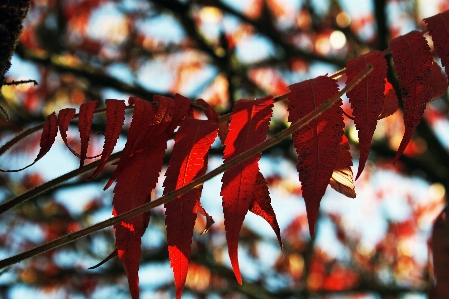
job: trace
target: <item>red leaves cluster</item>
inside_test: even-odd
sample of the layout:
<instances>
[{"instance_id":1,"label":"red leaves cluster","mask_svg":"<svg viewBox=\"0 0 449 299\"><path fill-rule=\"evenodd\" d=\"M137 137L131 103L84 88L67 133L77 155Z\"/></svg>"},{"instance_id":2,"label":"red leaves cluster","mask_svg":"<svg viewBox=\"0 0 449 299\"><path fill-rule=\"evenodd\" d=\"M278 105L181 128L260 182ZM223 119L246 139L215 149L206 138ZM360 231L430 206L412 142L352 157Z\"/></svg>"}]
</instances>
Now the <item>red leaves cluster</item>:
<instances>
[{"instance_id":1,"label":"red leaves cluster","mask_svg":"<svg viewBox=\"0 0 449 299\"><path fill-rule=\"evenodd\" d=\"M199 99L195 105L202 107L207 120L194 119L191 107L191 100L176 94L174 99L155 95L152 102L133 97L129 98L129 104L134 110L127 141L115 170L104 189L108 189L116 180L113 202L113 215L117 216L151 201L151 194L156 185L162 167L168 140L172 137L177 127L174 146L164 182L164 195L176 190L205 175L207 168L207 154L218 134L225 145L224 164L266 140L274 102L271 96L254 100L240 100L234 106L228 126L208 104ZM344 125L340 100L293 134L293 143L298 155L297 168L305 202L310 233L313 238L321 199L329 185L346 196L355 197L351 158L348 142L343 133ZM446 93L449 84L438 65L434 62L427 42L420 32L413 31L390 41L395 70L398 76L404 111L405 133L394 161L403 153L422 117L426 103ZM266 220L273 229L281 246L280 231L272 205L266 181L259 169L258 163L261 152L224 171L221 194L229 256L237 281L242 282L238 259L238 238L246 213L250 211ZM347 81L351 81L370 64L374 70L347 93L353 110L355 125L359 132L360 160L357 177L361 174L368 157L372 137L378 120L394 113L398 106L395 90L386 79L387 65L381 52L374 51L349 61L347 67ZM213 222L200 203L202 187L197 187L179 196L165 205L169 256L175 279L177 299L181 297L189 266L193 228L197 213L205 215L209 225ZM131 296L139 298L138 275L141 239L149 223L151 213L147 212L115 224L116 249L105 261L117 254L127 274ZM294 123L313 112L339 92L337 81L325 75L289 86L289 121ZM99 164L89 178L93 178L100 173L107 162L115 146L124 122L125 102L118 100L106 100L106 123L105 140ZM71 120L76 117L75 109L60 110L58 117L53 113L46 118L41 137L40 150L32 165L47 153L54 142L58 129L64 142L68 147L67 132ZM425 20L449 79L449 12L445 12ZM84 165L87 154L92 121L98 101L83 103L78 114L81 149L79 154L69 148L80 160L80 168Z\"/></svg>"}]
</instances>

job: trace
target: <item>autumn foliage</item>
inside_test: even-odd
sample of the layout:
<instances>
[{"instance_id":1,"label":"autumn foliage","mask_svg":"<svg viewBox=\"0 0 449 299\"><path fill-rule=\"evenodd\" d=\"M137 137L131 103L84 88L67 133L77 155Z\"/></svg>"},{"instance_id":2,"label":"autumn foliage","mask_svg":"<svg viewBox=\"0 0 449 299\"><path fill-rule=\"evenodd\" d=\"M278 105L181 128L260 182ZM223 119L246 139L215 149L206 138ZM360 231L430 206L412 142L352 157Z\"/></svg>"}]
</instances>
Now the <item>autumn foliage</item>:
<instances>
[{"instance_id":1,"label":"autumn foliage","mask_svg":"<svg viewBox=\"0 0 449 299\"><path fill-rule=\"evenodd\" d=\"M290 85L288 94L275 97L269 96L257 99L242 99L236 102L230 115L220 115L206 102L200 99L195 101L178 94L172 98L159 95L150 100L131 96L128 101L107 99L105 109L95 109L98 103L94 101L81 104L77 115L72 107L48 115L42 129L39 154L31 164L23 168L3 171L20 171L34 164L50 150L58 131L67 147L80 161L80 170L89 156L88 148L94 114L106 112L106 123L103 148L99 160L88 181L99 175L110 160L124 123L126 110L132 110L132 118L125 146L104 189L109 189L115 182L112 213L115 217L154 201L152 192L155 188L163 165L168 140L174 139L174 144L163 184L165 197L201 178L208 172L208 151L219 136L224 147L221 194L227 245L232 268L238 283L242 283L238 255L239 236L245 216L249 211L268 222L282 248L281 232L271 202L267 181L259 169L260 151L249 157L242 158L232 166L226 167L227 163L270 138L275 139L279 136L267 136L275 102L288 99L288 120L291 124L302 123L292 135L293 144L298 157L297 168L307 212L308 228L313 239L321 200L328 185L348 197L355 197L352 163L347 139L344 134L343 112L339 86L335 76L325 75ZM360 144L360 159L356 179L362 174L370 151L371 142L378 120L392 115L398 107L398 101L387 77L388 67L384 56L391 51L401 93L405 131L393 163L403 154L424 114L427 103L447 92L448 83L440 67L435 63L423 32L413 31L390 40L390 48L382 52L376 50L348 61L346 71L347 83L356 84L347 91ZM213 222L201 204L202 182L165 202L165 221L170 265L173 270L177 298L181 298L189 269L193 267L190 261L193 231L197 214L207 218L205 233ZM106 260L117 255L125 269L132 298L139 298L139 263L141 255L141 239L151 220L150 207L142 213L114 223L116 249ZM449 79L449 26L449 10L424 20ZM331 288L353 283L356 279L351 270L332 268L337 275L324 283ZM79 152L68 143L67 134L70 122L77 117L80 139ZM321 264L312 262L311 266L315 272Z\"/></svg>"}]
</instances>

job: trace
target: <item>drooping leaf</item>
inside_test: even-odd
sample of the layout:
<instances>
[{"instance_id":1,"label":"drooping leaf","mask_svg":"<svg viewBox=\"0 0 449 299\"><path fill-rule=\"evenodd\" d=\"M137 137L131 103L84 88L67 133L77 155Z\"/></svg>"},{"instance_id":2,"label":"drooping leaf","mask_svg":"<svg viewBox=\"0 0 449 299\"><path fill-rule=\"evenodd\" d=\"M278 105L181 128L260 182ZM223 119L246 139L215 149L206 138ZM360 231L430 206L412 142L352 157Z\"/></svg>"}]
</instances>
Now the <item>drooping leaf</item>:
<instances>
[{"instance_id":1,"label":"drooping leaf","mask_svg":"<svg viewBox=\"0 0 449 299\"><path fill-rule=\"evenodd\" d=\"M349 145L347 137L344 135L342 135L342 139L340 145L340 149L339 156L337 161L329 183L331 187L340 193L346 196L351 198L355 198L356 196L352 170L351 167L353 164L351 155L349 149Z\"/></svg>"},{"instance_id":2,"label":"drooping leaf","mask_svg":"<svg viewBox=\"0 0 449 299\"><path fill-rule=\"evenodd\" d=\"M341 107L342 101L340 100L334 105L301 129L292 134L294 146L298 155L298 161L297 168L302 186L302 191L305 202L310 233L313 239L315 235L315 225L321 200L332 175L336 163L339 155L339 147L344 126ZM288 110L289 110L289 122L295 122L312 111L319 107L322 103L338 93L338 87L336 82L329 77L319 76L317 78L294 84L289 86L290 90Z\"/></svg>"},{"instance_id":3,"label":"drooping leaf","mask_svg":"<svg viewBox=\"0 0 449 299\"><path fill-rule=\"evenodd\" d=\"M392 39L389 43L392 53L394 64L394 69L397 74L404 108L404 116L405 132L393 163L396 162L405 149L421 119L425 109L426 103L430 101L432 94L431 72L433 60L431 52L426 40L419 31L413 31L405 35Z\"/></svg>"},{"instance_id":4,"label":"drooping leaf","mask_svg":"<svg viewBox=\"0 0 449 299\"><path fill-rule=\"evenodd\" d=\"M77 153L69 146L67 138L67 133L69 125L71 121L74 117L76 110L73 108L66 108L61 110L60 110L58 114L58 125L60 134L62 139L66 146L75 156L79 157L79 154Z\"/></svg>"},{"instance_id":5,"label":"drooping leaf","mask_svg":"<svg viewBox=\"0 0 449 299\"><path fill-rule=\"evenodd\" d=\"M383 118L387 117L395 113L399 107L399 105L397 97L396 92L391 83L385 78L384 97L384 101L381 112L378 117L379 120Z\"/></svg>"},{"instance_id":6,"label":"drooping leaf","mask_svg":"<svg viewBox=\"0 0 449 299\"><path fill-rule=\"evenodd\" d=\"M267 183L262 173L259 171L256 177L256 181L254 186L253 195L249 210L253 213L263 218L271 226L277 237L280 247L283 248L282 239L281 241L280 229L276 217L275 213L271 205L271 200L268 188Z\"/></svg>"},{"instance_id":7,"label":"drooping leaf","mask_svg":"<svg viewBox=\"0 0 449 299\"><path fill-rule=\"evenodd\" d=\"M258 154L225 171L222 178L222 185L221 194L223 199L222 203L224 212L224 222L228 247L228 251L233 269L238 283L242 283L238 260L238 239L240 230L245 216L250 207L252 201L254 188L259 170L258 163L261 154ZM267 134L269 121L272 115L273 97L266 97L255 100L239 100L234 107L230 122L228 133L225 141L224 160L225 162L234 157L258 144L264 140Z\"/></svg>"},{"instance_id":8,"label":"drooping leaf","mask_svg":"<svg viewBox=\"0 0 449 299\"><path fill-rule=\"evenodd\" d=\"M183 97L177 97L176 103L173 99L161 96L155 96L154 101L157 108L148 118L150 123L146 131L139 132L145 136L139 140L131 156L117 177L117 183L114 189L113 207L113 216L119 215L144 204L150 200L151 191L155 188L162 165L168 140L181 120L187 113L191 101ZM141 253L141 238L148 224L150 216L149 212L123 221L118 224L114 224L118 256L127 274L130 292L133 299L139 298L138 279L139 260Z\"/></svg>"},{"instance_id":9,"label":"drooping leaf","mask_svg":"<svg viewBox=\"0 0 449 299\"><path fill-rule=\"evenodd\" d=\"M1 172L18 172L23 170L33 165L45 155L51 148L55 140L58 130L57 123L57 119L55 111L46 117L40 140L40 149L34 161L30 164L20 169L12 170L4 170L0 169Z\"/></svg>"},{"instance_id":10,"label":"drooping leaf","mask_svg":"<svg viewBox=\"0 0 449 299\"><path fill-rule=\"evenodd\" d=\"M191 118L187 118L181 123L180 127L175 136L175 143L169 163L164 184L164 194L171 192L184 186L205 173L207 165L207 154L217 135L218 127L218 123L214 120L199 120ZM196 207L201 195L202 185L187 192L175 199L165 204L167 236L168 247L170 264L173 270L175 280L176 292L176 298L181 298L182 293L187 275L188 266L190 258L193 232L197 211Z\"/></svg>"},{"instance_id":11,"label":"drooping leaf","mask_svg":"<svg viewBox=\"0 0 449 299\"><path fill-rule=\"evenodd\" d=\"M80 134L81 145L80 156L80 168L83 166L87 155L88 146L90 137L90 133L94 111L94 110L98 103L98 101L92 101L81 104L79 114L79 118L78 127Z\"/></svg>"},{"instance_id":12,"label":"drooping leaf","mask_svg":"<svg viewBox=\"0 0 449 299\"><path fill-rule=\"evenodd\" d=\"M445 70L448 80L449 78L449 10L438 14L428 18L422 20L427 24L427 28L429 31L435 48L438 55L441 59L442 64L445 68Z\"/></svg>"},{"instance_id":13,"label":"drooping leaf","mask_svg":"<svg viewBox=\"0 0 449 299\"><path fill-rule=\"evenodd\" d=\"M431 101L439 98L444 96L447 93L448 83L447 79L442 72L441 68L437 63L433 62L432 67L431 75L432 79L431 81L432 83L432 94Z\"/></svg>"},{"instance_id":14,"label":"drooping leaf","mask_svg":"<svg viewBox=\"0 0 449 299\"><path fill-rule=\"evenodd\" d=\"M369 154L373 135L376 128L378 117L382 110L384 99L384 84L387 73L387 63L382 53L376 50L355 58L348 61L346 73L348 82L352 81L359 73L369 65L373 65L373 71L352 89L347 94L353 110L354 122L358 131L359 145L360 150L359 165L356 179L359 177L363 170Z\"/></svg>"},{"instance_id":15,"label":"drooping leaf","mask_svg":"<svg viewBox=\"0 0 449 299\"><path fill-rule=\"evenodd\" d=\"M103 168L107 161L115 146L121 131L122 126L124 122L125 117L125 105L124 101L120 100L114 100L108 99L105 101L106 105L106 124L105 139L101 156L100 163L95 170L88 179L89 180L93 179Z\"/></svg>"}]
</instances>

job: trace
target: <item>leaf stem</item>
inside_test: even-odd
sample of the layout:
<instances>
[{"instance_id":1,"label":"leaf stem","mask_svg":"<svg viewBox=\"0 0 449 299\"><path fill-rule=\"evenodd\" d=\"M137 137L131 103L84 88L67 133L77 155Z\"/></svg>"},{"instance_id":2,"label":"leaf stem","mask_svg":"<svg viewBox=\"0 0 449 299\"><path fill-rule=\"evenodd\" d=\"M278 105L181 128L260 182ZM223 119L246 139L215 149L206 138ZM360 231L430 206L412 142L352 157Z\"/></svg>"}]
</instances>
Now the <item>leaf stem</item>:
<instances>
[{"instance_id":1,"label":"leaf stem","mask_svg":"<svg viewBox=\"0 0 449 299\"><path fill-rule=\"evenodd\" d=\"M326 101L316 109L299 120L286 129L268 139L245 152L237 156L206 174L198 178L181 188L167 194L154 201L148 203L120 215L111 218L75 232L64 236L37 247L0 261L0 269L10 266L26 259L69 243L88 235L132 217L148 211L158 206L166 203L174 199L188 191L201 185L205 182L232 167L252 156L278 143L284 138L299 129L318 116L337 102L343 94L350 90L372 71L372 66L370 65L361 72L336 95L330 99Z\"/></svg>"}]
</instances>

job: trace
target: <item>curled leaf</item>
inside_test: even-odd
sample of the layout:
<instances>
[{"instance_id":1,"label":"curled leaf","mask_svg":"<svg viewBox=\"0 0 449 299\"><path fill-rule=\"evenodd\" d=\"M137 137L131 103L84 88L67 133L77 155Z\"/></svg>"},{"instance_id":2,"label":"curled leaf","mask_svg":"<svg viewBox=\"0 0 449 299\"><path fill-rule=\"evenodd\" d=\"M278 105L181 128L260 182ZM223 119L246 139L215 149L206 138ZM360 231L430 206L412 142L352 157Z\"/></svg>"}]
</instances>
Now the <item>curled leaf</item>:
<instances>
[{"instance_id":1,"label":"curled leaf","mask_svg":"<svg viewBox=\"0 0 449 299\"><path fill-rule=\"evenodd\" d=\"M30 164L20 169L14 170L4 170L0 169L1 172L18 172L23 170L33 165L45 155L51 148L55 140L57 134L58 128L57 123L57 119L55 111L46 117L45 121L40 140L40 149L34 161Z\"/></svg>"},{"instance_id":2,"label":"curled leaf","mask_svg":"<svg viewBox=\"0 0 449 299\"><path fill-rule=\"evenodd\" d=\"M58 125L60 134L62 139L66 146L75 156L79 157L79 154L77 153L69 146L67 138L67 133L69 125L71 121L74 117L75 113L76 112L74 108L67 108L60 110L58 114Z\"/></svg>"},{"instance_id":3,"label":"curled leaf","mask_svg":"<svg viewBox=\"0 0 449 299\"><path fill-rule=\"evenodd\" d=\"M206 217L206 225L204 229L201 233L201 235L202 235L206 234L209 230L210 228L215 222L213 219L202 206L200 201L198 200L196 203L196 211L200 214Z\"/></svg>"},{"instance_id":4,"label":"curled leaf","mask_svg":"<svg viewBox=\"0 0 449 299\"><path fill-rule=\"evenodd\" d=\"M342 135L342 139L340 145L340 150L337 162L331 178L329 183L332 188L338 192L346 196L351 198L355 198L356 196L352 170L351 167L353 164L351 155L349 149L349 145L347 137L344 135Z\"/></svg>"}]
</instances>

